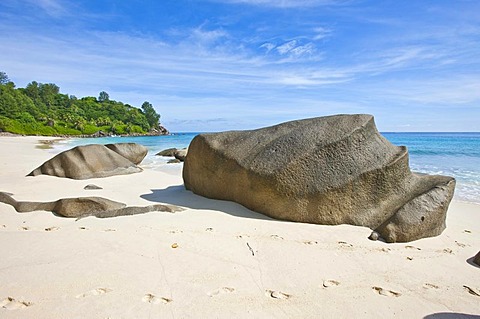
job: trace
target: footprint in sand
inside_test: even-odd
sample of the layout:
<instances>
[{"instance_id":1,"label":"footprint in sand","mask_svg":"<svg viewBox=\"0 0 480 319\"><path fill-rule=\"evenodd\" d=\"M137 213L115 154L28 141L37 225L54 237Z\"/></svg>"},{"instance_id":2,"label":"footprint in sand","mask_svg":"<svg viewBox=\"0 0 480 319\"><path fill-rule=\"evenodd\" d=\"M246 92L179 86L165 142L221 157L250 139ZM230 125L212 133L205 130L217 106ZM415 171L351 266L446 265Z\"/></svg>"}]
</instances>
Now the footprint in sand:
<instances>
[{"instance_id":1,"label":"footprint in sand","mask_svg":"<svg viewBox=\"0 0 480 319\"><path fill-rule=\"evenodd\" d=\"M436 284L425 283L423 286L423 288L428 289L439 289L439 286L435 285Z\"/></svg>"},{"instance_id":2,"label":"footprint in sand","mask_svg":"<svg viewBox=\"0 0 480 319\"><path fill-rule=\"evenodd\" d=\"M279 240L283 240L284 238L278 235L274 235L276 234L269 236L273 239Z\"/></svg>"},{"instance_id":3,"label":"footprint in sand","mask_svg":"<svg viewBox=\"0 0 480 319\"><path fill-rule=\"evenodd\" d=\"M250 238L250 236L248 235L237 235L236 237L237 239Z\"/></svg>"},{"instance_id":4,"label":"footprint in sand","mask_svg":"<svg viewBox=\"0 0 480 319\"><path fill-rule=\"evenodd\" d=\"M209 227L210 228L206 228L205 231L209 232L213 232L213 228Z\"/></svg>"},{"instance_id":5,"label":"footprint in sand","mask_svg":"<svg viewBox=\"0 0 480 319\"><path fill-rule=\"evenodd\" d=\"M446 248L441 251L442 252L448 254L453 254L453 250L449 248Z\"/></svg>"},{"instance_id":6,"label":"footprint in sand","mask_svg":"<svg viewBox=\"0 0 480 319\"><path fill-rule=\"evenodd\" d=\"M407 249L418 250L419 251L422 249L414 246L408 245L404 247Z\"/></svg>"},{"instance_id":7,"label":"footprint in sand","mask_svg":"<svg viewBox=\"0 0 480 319\"><path fill-rule=\"evenodd\" d=\"M376 251L385 252L387 253L391 251L391 249L389 248L384 247L382 248L375 248Z\"/></svg>"},{"instance_id":8,"label":"footprint in sand","mask_svg":"<svg viewBox=\"0 0 480 319\"><path fill-rule=\"evenodd\" d=\"M112 291L112 289L106 288L97 288L78 295L77 294L76 298L82 298L90 296L95 296L105 294Z\"/></svg>"},{"instance_id":9,"label":"footprint in sand","mask_svg":"<svg viewBox=\"0 0 480 319\"><path fill-rule=\"evenodd\" d=\"M337 244L338 244L342 247L346 247L350 248L354 246L353 245L343 241L338 241Z\"/></svg>"},{"instance_id":10,"label":"footprint in sand","mask_svg":"<svg viewBox=\"0 0 480 319\"><path fill-rule=\"evenodd\" d=\"M11 297L8 297L0 301L0 308L5 308L3 309L11 310L22 309L30 306L34 304L33 303L24 301L17 300Z\"/></svg>"},{"instance_id":11,"label":"footprint in sand","mask_svg":"<svg viewBox=\"0 0 480 319\"><path fill-rule=\"evenodd\" d=\"M115 229L105 229L104 232L114 232L117 230Z\"/></svg>"},{"instance_id":12,"label":"footprint in sand","mask_svg":"<svg viewBox=\"0 0 480 319\"><path fill-rule=\"evenodd\" d=\"M172 300L164 297L158 297L152 294L147 293L142 299L142 301L146 303L157 304L163 303L166 304L172 302Z\"/></svg>"},{"instance_id":13,"label":"footprint in sand","mask_svg":"<svg viewBox=\"0 0 480 319\"><path fill-rule=\"evenodd\" d=\"M60 229L60 227L53 226L51 227L45 228L45 231L55 231Z\"/></svg>"},{"instance_id":14,"label":"footprint in sand","mask_svg":"<svg viewBox=\"0 0 480 319\"><path fill-rule=\"evenodd\" d=\"M454 242L458 245L458 246L462 248L466 247L466 244L461 243L457 241Z\"/></svg>"},{"instance_id":15,"label":"footprint in sand","mask_svg":"<svg viewBox=\"0 0 480 319\"><path fill-rule=\"evenodd\" d=\"M174 234L179 233L183 233L183 231L179 230L170 230L169 233Z\"/></svg>"},{"instance_id":16,"label":"footprint in sand","mask_svg":"<svg viewBox=\"0 0 480 319\"><path fill-rule=\"evenodd\" d=\"M375 286L371 288L380 295L385 296L394 297L398 297L402 294L394 291L389 290L379 287L378 287Z\"/></svg>"},{"instance_id":17,"label":"footprint in sand","mask_svg":"<svg viewBox=\"0 0 480 319\"><path fill-rule=\"evenodd\" d=\"M267 297L270 297L274 299L288 299L292 296L291 295L284 293L280 291L278 291L266 290L265 293Z\"/></svg>"},{"instance_id":18,"label":"footprint in sand","mask_svg":"<svg viewBox=\"0 0 480 319\"><path fill-rule=\"evenodd\" d=\"M88 230L88 228L84 227L79 227L80 230Z\"/></svg>"},{"instance_id":19,"label":"footprint in sand","mask_svg":"<svg viewBox=\"0 0 480 319\"><path fill-rule=\"evenodd\" d=\"M21 230L25 230L26 231L30 230L30 227L29 227L24 226L19 229Z\"/></svg>"},{"instance_id":20,"label":"footprint in sand","mask_svg":"<svg viewBox=\"0 0 480 319\"><path fill-rule=\"evenodd\" d=\"M308 245L315 245L319 243L316 241L304 241L301 243Z\"/></svg>"},{"instance_id":21,"label":"footprint in sand","mask_svg":"<svg viewBox=\"0 0 480 319\"><path fill-rule=\"evenodd\" d=\"M340 282L339 282L335 280L324 280L322 286L325 288L334 287L340 285Z\"/></svg>"},{"instance_id":22,"label":"footprint in sand","mask_svg":"<svg viewBox=\"0 0 480 319\"><path fill-rule=\"evenodd\" d=\"M207 295L211 297L216 296L220 294L232 293L236 290L234 288L228 287L223 287L218 289L217 289L207 293Z\"/></svg>"}]
</instances>

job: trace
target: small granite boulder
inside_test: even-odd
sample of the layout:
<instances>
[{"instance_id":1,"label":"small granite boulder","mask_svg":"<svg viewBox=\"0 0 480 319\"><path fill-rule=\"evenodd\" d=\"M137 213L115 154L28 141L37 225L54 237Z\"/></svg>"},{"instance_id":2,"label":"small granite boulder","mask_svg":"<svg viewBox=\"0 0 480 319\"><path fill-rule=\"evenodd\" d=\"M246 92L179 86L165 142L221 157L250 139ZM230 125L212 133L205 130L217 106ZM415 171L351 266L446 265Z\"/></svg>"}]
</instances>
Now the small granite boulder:
<instances>
[{"instance_id":1,"label":"small granite boulder","mask_svg":"<svg viewBox=\"0 0 480 319\"><path fill-rule=\"evenodd\" d=\"M84 189L85 190L99 190L103 189L103 188L94 184L89 184L85 186Z\"/></svg>"},{"instance_id":2,"label":"small granite boulder","mask_svg":"<svg viewBox=\"0 0 480 319\"><path fill-rule=\"evenodd\" d=\"M31 172L28 176L36 176L42 174L75 179L80 179L99 178L117 175L122 175L140 172L143 170L132 162L118 153L110 149L103 145L91 144L93 145L78 146L58 154Z\"/></svg>"},{"instance_id":3,"label":"small granite boulder","mask_svg":"<svg viewBox=\"0 0 480 319\"><path fill-rule=\"evenodd\" d=\"M179 161L184 162L188 152L188 148L186 148L179 150L175 151L174 155L176 159L181 160Z\"/></svg>"},{"instance_id":4,"label":"small granite boulder","mask_svg":"<svg viewBox=\"0 0 480 319\"><path fill-rule=\"evenodd\" d=\"M175 156L175 152L178 150L175 148L171 148L160 151L156 155L156 156L173 157Z\"/></svg>"},{"instance_id":5,"label":"small granite boulder","mask_svg":"<svg viewBox=\"0 0 480 319\"><path fill-rule=\"evenodd\" d=\"M330 116L294 121L252 131L235 131L197 135L190 144L183 170L184 186L195 193L209 198L234 201L250 209L274 218L299 222L333 225L344 224L366 226L374 230L387 242L405 242L441 234L445 227L446 213L454 192L455 179L447 176L434 176L412 173L409 167L409 158L407 148L402 146L394 146L377 131L372 115L359 115Z\"/></svg>"}]
</instances>

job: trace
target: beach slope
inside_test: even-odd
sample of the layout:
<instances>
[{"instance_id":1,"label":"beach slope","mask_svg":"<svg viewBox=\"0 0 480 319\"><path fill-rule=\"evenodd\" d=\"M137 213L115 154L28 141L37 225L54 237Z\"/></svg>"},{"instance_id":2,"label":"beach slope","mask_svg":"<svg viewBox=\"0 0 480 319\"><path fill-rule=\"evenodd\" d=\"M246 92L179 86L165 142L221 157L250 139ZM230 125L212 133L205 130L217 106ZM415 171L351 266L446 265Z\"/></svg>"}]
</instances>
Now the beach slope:
<instances>
[{"instance_id":1,"label":"beach slope","mask_svg":"<svg viewBox=\"0 0 480 319\"><path fill-rule=\"evenodd\" d=\"M480 267L473 265L472 258L480 249L480 205L452 201L447 216L447 228L440 236L401 244L391 244L368 240L371 229L349 225L329 226L277 221L251 211L235 203L203 198L184 189L180 163L164 172L145 169L142 173L100 179L76 180L47 176L25 177L29 172L53 156L54 150L38 146L40 137L4 137L0 139L0 191L11 193L16 200L49 201L70 197L100 196L132 206L159 204L178 205L186 210L177 213L155 212L139 215L100 219L93 217L78 219L58 217L50 212L17 213L11 205L0 204L0 318L336 318L453 318L462 314L462 318L477 318L480 313ZM98 190L83 190L87 184L94 184L103 188Z\"/></svg>"}]
</instances>

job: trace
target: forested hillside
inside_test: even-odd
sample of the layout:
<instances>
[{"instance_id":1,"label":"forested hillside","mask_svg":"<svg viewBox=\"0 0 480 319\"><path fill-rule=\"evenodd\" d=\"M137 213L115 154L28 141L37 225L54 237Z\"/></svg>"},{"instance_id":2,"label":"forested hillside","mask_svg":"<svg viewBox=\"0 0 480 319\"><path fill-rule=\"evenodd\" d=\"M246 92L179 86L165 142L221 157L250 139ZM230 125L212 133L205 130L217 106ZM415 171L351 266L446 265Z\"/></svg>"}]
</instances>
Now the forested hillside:
<instances>
[{"instance_id":1,"label":"forested hillside","mask_svg":"<svg viewBox=\"0 0 480 319\"><path fill-rule=\"evenodd\" d=\"M4 72L0 72L0 131L31 135L91 135L100 132L119 135L126 134L144 134L152 132L165 133L164 128L159 125L160 116L149 102L143 102L141 109L118 101L110 100L108 93L101 91L98 97L87 97L79 98L60 93L60 88L53 83L44 84L33 81L24 88L17 88Z\"/></svg>"}]
</instances>

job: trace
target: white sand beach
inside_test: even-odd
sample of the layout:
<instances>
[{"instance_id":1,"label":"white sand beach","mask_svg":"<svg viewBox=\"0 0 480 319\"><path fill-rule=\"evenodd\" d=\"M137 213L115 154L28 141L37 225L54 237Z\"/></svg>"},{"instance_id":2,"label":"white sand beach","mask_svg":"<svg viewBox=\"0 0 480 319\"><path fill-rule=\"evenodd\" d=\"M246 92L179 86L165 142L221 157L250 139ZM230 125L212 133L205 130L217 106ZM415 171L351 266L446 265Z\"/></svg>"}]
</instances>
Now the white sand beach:
<instances>
[{"instance_id":1,"label":"white sand beach","mask_svg":"<svg viewBox=\"0 0 480 319\"><path fill-rule=\"evenodd\" d=\"M139 215L103 219L89 217L78 220L60 217L48 212L17 213L13 207L0 202L0 318L433 318L480 318L480 267L474 265L470 259L480 250L480 205L453 201L447 215L447 228L441 236L404 243L391 244L368 240L371 229L349 225L327 226L277 221L251 211L235 203L202 198L184 189L181 173L182 164L174 164L165 172L147 170L137 174L86 180L74 180L49 176L25 177L29 172L54 155L50 150L36 147L43 137L19 137L1 136L0 141L0 191L9 192L16 200L47 201L70 197L99 196L131 205L171 204L183 207L184 211L175 213L155 212ZM100 190L83 190L88 183L104 188Z\"/></svg>"}]
</instances>

